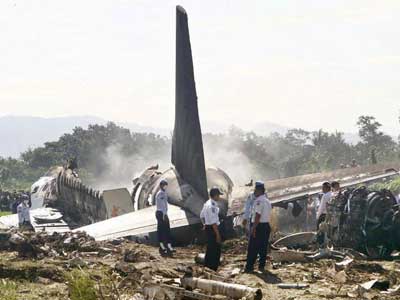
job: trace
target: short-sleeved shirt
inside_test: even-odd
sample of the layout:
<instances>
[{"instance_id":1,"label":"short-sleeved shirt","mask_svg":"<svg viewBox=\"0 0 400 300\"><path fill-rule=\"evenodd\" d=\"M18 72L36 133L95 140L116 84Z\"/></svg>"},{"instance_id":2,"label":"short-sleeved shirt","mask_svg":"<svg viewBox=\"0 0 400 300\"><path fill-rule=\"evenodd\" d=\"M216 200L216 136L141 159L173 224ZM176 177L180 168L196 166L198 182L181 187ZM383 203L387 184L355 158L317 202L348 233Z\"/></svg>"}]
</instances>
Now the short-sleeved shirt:
<instances>
[{"instance_id":1,"label":"short-sleeved shirt","mask_svg":"<svg viewBox=\"0 0 400 300\"><path fill-rule=\"evenodd\" d=\"M156 195L155 199L156 201L156 205L157 211L161 211L164 215L167 215L168 209L168 195L166 191L162 190L160 190Z\"/></svg>"},{"instance_id":2,"label":"short-sleeved shirt","mask_svg":"<svg viewBox=\"0 0 400 300\"><path fill-rule=\"evenodd\" d=\"M328 192L323 194L318 208L317 215L317 220L322 214L326 214L327 212L327 203L330 202L330 201L332 197L332 192Z\"/></svg>"},{"instance_id":3,"label":"short-sleeved shirt","mask_svg":"<svg viewBox=\"0 0 400 300\"><path fill-rule=\"evenodd\" d=\"M270 217L272 209L271 203L270 202L266 195L261 195L255 199L253 207L252 220L253 223L255 220L256 214L260 214L260 223L269 223L270 221Z\"/></svg>"},{"instance_id":4,"label":"short-sleeved shirt","mask_svg":"<svg viewBox=\"0 0 400 300\"><path fill-rule=\"evenodd\" d=\"M255 193L250 193L247 198L245 204L245 209L243 214L243 218L246 220L250 221L252 218L252 213L254 202L256 198L254 194Z\"/></svg>"},{"instance_id":5,"label":"short-sleeved shirt","mask_svg":"<svg viewBox=\"0 0 400 300\"><path fill-rule=\"evenodd\" d=\"M19 224L21 224L25 222L30 222L30 209L28 205L27 207L24 203L20 203L17 208L18 220Z\"/></svg>"},{"instance_id":6,"label":"short-sleeved shirt","mask_svg":"<svg viewBox=\"0 0 400 300\"><path fill-rule=\"evenodd\" d=\"M209 199L204 205L200 215L200 217L204 222L205 225L211 225L215 224L219 225L220 224L219 219L219 208L215 200Z\"/></svg>"}]
</instances>

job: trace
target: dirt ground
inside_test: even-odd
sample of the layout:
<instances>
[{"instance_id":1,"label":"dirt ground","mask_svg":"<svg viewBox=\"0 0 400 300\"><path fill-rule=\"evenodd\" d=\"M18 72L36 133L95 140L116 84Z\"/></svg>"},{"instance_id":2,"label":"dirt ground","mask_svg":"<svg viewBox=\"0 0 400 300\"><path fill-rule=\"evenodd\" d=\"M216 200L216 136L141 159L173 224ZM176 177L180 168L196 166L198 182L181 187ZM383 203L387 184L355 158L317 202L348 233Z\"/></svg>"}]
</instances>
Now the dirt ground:
<instances>
[{"instance_id":1,"label":"dirt ground","mask_svg":"<svg viewBox=\"0 0 400 300\"><path fill-rule=\"evenodd\" d=\"M77 250L70 249L66 250L59 249L37 258L23 258L15 251L0 251L0 300L27 299L70 299L71 291L70 275L76 270L88 275L104 293L101 299L144 299L140 296L144 287L151 282L160 283L173 283L183 276L188 267L193 268L194 276L241 284L262 289L264 299L289 299L293 300L318 299L400 299L400 293L382 293L380 289L361 290L359 285L374 279L388 283L390 288L394 288L400 284L400 261L379 261L355 260L343 270L335 270L335 260L327 259L305 263L292 263L280 264L269 261L266 273L245 274L239 271L243 269L246 252L246 241L241 238L224 242L222 266L217 274L194 263L194 257L205 250L203 246L190 246L179 248L172 259L159 256L158 248L127 241L117 245L110 243L103 243ZM278 286L279 283L307 283L309 287L301 289L283 289Z\"/></svg>"}]
</instances>

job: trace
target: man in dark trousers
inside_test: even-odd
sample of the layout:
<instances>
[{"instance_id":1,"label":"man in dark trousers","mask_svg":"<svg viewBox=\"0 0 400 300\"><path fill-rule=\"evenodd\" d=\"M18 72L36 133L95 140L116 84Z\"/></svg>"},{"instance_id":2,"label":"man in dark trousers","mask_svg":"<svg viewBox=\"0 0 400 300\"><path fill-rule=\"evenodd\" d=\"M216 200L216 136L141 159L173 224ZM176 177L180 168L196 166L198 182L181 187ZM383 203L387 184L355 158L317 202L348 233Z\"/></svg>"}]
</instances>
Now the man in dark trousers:
<instances>
[{"instance_id":1,"label":"man in dark trousers","mask_svg":"<svg viewBox=\"0 0 400 300\"><path fill-rule=\"evenodd\" d=\"M220 195L224 195L223 194L218 187L211 188L209 193L210 199L205 203L201 212L200 217L205 227L207 238L207 248L205 258L205 266L215 271L219 268L221 252L221 247L222 241L220 232L218 226L220 225L219 216L219 208L217 204L220 198Z\"/></svg>"},{"instance_id":2,"label":"man in dark trousers","mask_svg":"<svg viewBox=\"0 0 400 300\"><path fill-rule=\"evenodd\" d=\"M259 260L259 264L258 269L262 272L264 271L266 263L267 251L269 237L271 229L269 224L272 207L270 202L267 197L265 193L265 187L263 183L259 183L255 188L254 193L255 198L253 206L252 219L252 224L250 234L245 272L254 272L254 265L258 256Z\"/></svg>"},{"instance_id":3,"label":"man in dark trousers","mask_svg":"<svg viewBox=\"0 0 400 300\"><path fill-rule=\"evenodd\" d=\"M160 182L160 189L156 195L155 199L156 203L156 209L157 229L158 239L160 244L160 248L159 250L161 255L171 255L175 251L172 247L171 242L170 225L168 215L168 195L166 190L169 183L163 178Z\"/></svg>"}]
</instances>

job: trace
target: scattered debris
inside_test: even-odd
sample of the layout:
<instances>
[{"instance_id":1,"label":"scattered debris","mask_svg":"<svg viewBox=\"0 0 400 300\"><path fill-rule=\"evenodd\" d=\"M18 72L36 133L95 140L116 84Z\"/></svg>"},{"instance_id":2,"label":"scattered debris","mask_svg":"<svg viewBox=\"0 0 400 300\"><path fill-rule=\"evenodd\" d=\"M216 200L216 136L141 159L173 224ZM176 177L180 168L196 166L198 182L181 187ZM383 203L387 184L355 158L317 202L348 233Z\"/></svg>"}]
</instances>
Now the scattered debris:
<instances>
[{"instance_id":1,"label":"scattered debris","mask_svg":"<svg viewBox=\"0 0 400 300\"><path fill-rule=\"evenodd\" d=\"M277 286L282 289L304 289L309 287L309 284L293 283L281 283L277 285Z\"/></svg>"},{"instance_id":2,"label":"scattered debris","mask_svg":"<svg viewBox=\"0 0 400 300\"><path fill-rule=\"evenodd\" d=\"M193 289L199 289L209 293L213 293L221 295L227 296L233 299L241 299L245 297L247 299L262 300L262 293L261 289L257 289L238 284L228 283L198 278L188 277L186 276L181 279L181 283L183 287Z\"/></svg>"}]
</instances>

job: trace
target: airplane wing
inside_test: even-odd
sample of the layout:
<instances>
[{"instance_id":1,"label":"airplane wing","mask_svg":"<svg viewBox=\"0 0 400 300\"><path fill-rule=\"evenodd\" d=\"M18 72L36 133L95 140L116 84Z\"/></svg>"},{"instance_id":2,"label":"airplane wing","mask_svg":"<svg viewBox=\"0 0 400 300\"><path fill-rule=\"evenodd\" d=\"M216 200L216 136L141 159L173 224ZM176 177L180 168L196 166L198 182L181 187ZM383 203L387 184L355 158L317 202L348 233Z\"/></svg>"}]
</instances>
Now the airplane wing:
<instances>
[{"instance_id":1,"label":"airplane wing","mask_svg":"<svg viewBox=\"0 0 400 300\"><path fill-rule=\"evenodd\" d=\"M75 229L75 231L83 231L98 240L103 240L114 239L129 236L137 236L157 231L157 223L155 215L156 207L152 206L147 208L136 211L89 225ZM200 219L178 207L173 205L169 205L168 210L168 215L170 222L170 227L175 228L200 223Z\"/></svg>"},{"instance_id":2,"label":"airplane wing","mask_svg":"<svg viewBox=\"0 0 400 300\"><path fill-rule=\"evenodd\" d=\"M392 168L388 168L385 164L380 166L372 166L356 168L350 170L346 169L323 173L310 174L294 177L275 180L267 182L268 196L273 206L280 207L287 207L288 202L294 202L308 199L308 196L313 196L321 192L321 186L324 181L334 179L340 181L341 188L351 188L363 184L363 185L381 181L392 177L399 176L399 172ZM253 187L239 187L234 189L232 200L229 207L228 215L237 215L242 214L247 196L253 189Z\"/></svg>"},{"instance_id":3,"label":"airplane wing","mask_svg":"<svg viewBox=\"0 0 400 300\"><path fill-rule=\"evenodd\" d=\"M50 208L39 208L30 210L30 215L31 223L33 227L36 232L45 231L49 233L54 232L65 232L70 230L70 229L66 222L62 218L62 214L58 210ZM16 214L9 215L0 217L0 228L7 229L7 228L18 227L18 215Z\"/></svg>"}]
</instances>

